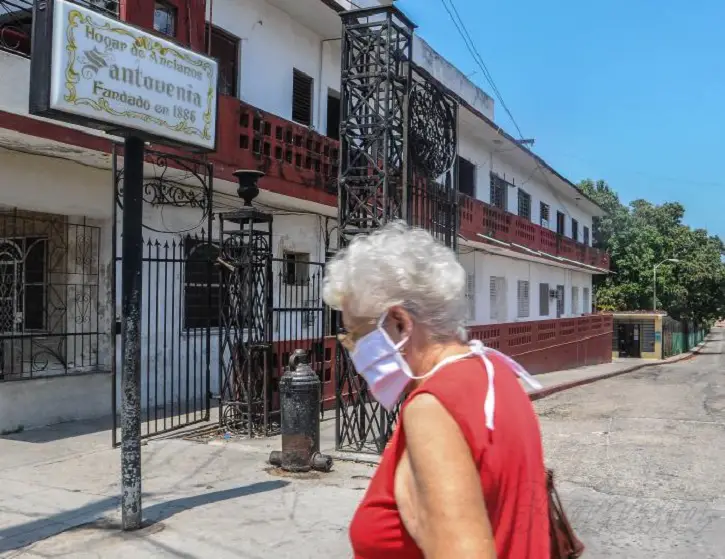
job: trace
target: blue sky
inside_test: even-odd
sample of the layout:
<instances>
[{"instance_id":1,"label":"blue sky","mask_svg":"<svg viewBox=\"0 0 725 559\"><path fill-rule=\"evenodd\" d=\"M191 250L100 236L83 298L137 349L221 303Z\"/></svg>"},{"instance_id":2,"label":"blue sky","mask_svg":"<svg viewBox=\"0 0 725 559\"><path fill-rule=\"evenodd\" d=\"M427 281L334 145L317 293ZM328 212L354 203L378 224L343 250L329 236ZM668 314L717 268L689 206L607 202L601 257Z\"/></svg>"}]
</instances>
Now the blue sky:
<instances>
[{"instance_id":1,"label":"blue sky","mask_svg":"<svg viewBox=\"0 0 725 559\"><path fill-rule=\"evenodd\" d=\"M543 3L537 0L453 0L498 88L526 138L536 138L535 151L572 181L588 178L607 180L625 203L641 197L656 203L678 200L686 206L685 222L694 227L703 227L725 239L725 17L725 1L698 0L690 5L674 0L609 0L605 2L564 0ZM493 97L489 86L439 0L400 0L398 4L419 26L418 33L466 74L478 70L471 79ZM496 121L515 136L515 127L497 101Z\"/></svg>"}]
</instances>

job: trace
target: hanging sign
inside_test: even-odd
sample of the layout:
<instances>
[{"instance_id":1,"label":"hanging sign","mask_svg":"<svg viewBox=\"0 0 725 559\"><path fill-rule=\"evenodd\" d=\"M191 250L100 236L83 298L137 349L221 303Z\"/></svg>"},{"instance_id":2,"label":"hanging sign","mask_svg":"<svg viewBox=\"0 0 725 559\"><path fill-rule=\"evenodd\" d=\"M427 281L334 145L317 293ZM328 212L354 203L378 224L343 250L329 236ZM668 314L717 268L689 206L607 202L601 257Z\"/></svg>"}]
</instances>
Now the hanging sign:
<instances>
[{"instance_id":1,"label":"hanging sign","mask_svg":"<svg viewBox=\"0 0 725 559\"><path fill-rule=\"evenodd\" d=\"M31 114L91 127L126 136L136 135L157 143L178 146L186 146L202 151L215 151L216 140L218 65L216 61L158 36L67 0L35 2L33 36L45 38L33 41L31 67L30 110Z\"/></svg>"}]
</instances>

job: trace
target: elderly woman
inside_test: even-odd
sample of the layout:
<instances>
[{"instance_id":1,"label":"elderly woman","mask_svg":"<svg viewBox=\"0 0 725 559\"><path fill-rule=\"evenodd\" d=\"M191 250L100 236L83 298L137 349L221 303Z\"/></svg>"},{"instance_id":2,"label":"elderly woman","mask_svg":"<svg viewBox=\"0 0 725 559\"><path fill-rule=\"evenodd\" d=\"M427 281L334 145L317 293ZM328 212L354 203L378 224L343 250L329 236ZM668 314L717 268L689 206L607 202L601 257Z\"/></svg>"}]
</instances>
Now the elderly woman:
<instances>
[{"instance_id":1,"label":"elderly woman","mask_svg":"<svg viewBox=\"0 0 725 559\"><path fill-rule=\"evenodd\" d=\"M356 558L381 559L391 558L466 559L503 558L548 559L550 554L548 505L541 438L538 422L528 397L518 381L517 374L530 379L516 363L499 353L465 342L465 273L452 251L436 242L427 232L395 222L370 235L358 237L327 266L323 297L329 305L342 311L346 334L340 337L360 375L364 377L374 398L390 411L406 395L398 425L351 524L350 537Z\"/></svg>"}]
</instances>

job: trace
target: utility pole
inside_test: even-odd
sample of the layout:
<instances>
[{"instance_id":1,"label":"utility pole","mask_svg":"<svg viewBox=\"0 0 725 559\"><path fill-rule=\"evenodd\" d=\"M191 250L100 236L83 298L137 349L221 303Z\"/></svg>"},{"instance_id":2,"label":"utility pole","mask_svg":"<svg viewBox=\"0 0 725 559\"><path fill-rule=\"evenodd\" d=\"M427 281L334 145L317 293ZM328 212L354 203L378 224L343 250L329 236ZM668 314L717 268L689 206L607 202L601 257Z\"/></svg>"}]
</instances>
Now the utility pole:
<instances>
[{"instance_id":1,"label":"utility pole","mask_svg":"<svg viewBox=\"0 0 725 559\"><path fill-rule=\"evenodd\" d=\"M662 261L654 266L653 273L653 310L656 311L657 309L656 288L657 278L657 269L662 265L669 262L677 263L681 261L678 259L671 258Z\"/></svg>"},{"instance_id":2,"label":"utility pole","mask_svg":"<svg viewBox=\"0 0 725 559\"><path fill-rule=\"evenodd\" d=\"M121 456L122 491L121 500L123 530L136 530L142 526L141 454L141 388L140 384L141 348L142 255L143 251L142 229L144 141L138 137L126 137L124 148L123 208L122 227L122 357Z\"/></svg>"}]
</instances>

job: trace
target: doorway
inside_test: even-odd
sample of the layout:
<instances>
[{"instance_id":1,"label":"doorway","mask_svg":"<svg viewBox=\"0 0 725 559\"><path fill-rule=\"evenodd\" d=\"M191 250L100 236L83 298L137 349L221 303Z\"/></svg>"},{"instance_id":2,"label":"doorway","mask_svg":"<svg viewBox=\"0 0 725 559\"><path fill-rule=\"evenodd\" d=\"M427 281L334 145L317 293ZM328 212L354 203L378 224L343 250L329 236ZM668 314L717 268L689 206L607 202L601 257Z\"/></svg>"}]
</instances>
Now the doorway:
<instances>
[{"instance_id":1,"label":"doorway","mask_svg":"<svg viewBox=\"0 0 725 559\"><path fill-rule=\"evenodd\" d=\"M640 324L634 323L626 324L618 324L619 357L640 358L641 356L640 333Z\"/></svg>"}]
</instances>

